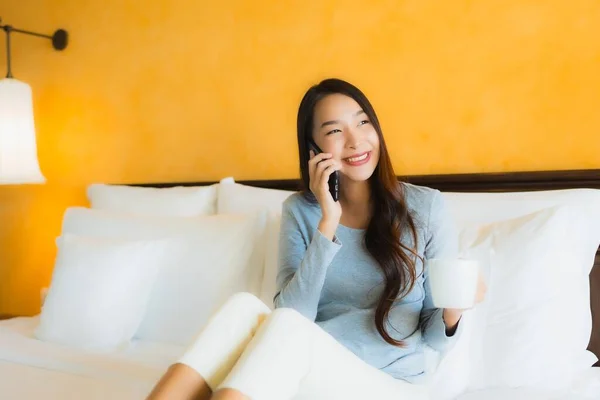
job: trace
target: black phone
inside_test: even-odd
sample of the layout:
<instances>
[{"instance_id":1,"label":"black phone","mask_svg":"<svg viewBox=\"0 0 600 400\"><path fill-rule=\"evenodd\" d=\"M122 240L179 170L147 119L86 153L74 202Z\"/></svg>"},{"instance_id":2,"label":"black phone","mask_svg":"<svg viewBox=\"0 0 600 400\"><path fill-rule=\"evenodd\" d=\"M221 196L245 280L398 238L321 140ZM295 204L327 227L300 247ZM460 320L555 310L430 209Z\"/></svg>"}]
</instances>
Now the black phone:
<instances>
[{"instance_id":1,"label":"black phone","mask_svg":"<svg viewBox=\"0 0 600 400\"><path fill-rule=\"evenodd\" d=\"M330 193L334 201L338 202L339 198L339 171L336 170L329 176L328 183ZM313 151L316 155L322 152L322 151L316 144L312 139L308 139L308 149Z\"/></svg>"}]
</instances>

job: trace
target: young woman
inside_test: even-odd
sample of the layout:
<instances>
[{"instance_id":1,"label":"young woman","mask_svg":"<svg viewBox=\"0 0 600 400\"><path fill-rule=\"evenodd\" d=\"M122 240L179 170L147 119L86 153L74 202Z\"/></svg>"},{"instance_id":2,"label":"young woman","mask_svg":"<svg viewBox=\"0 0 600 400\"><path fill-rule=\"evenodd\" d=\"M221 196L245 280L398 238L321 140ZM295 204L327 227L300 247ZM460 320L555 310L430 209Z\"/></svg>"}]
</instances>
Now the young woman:
<instances>
[{"instance_id":1,"label":"young woman","mask_svg":"<svg viewBox=\"0 0 600 400\"><path fill-rule=\"evenodd\" d=\"M427 399L423 343L442 352L453 344L463 309L437 309L433 306L425 272L427 258L457 258L457 237L439 191L399 182L394 172L375 111L363 93L353 85L338 79L328 79L310 88L302 100L298 113L297 128L301 176L306 190L290 196L283 205L280 240L279 269L274 312L250 294L238 294L232 297L213 318L181 360L170 368L150 394L149 399L207 399L298 400L373 399ZM339 201L334 201L328 179L337 171L339 178ZM480 281L476 302L483 300L485 285Z\"/></svg>"}]
</instances>

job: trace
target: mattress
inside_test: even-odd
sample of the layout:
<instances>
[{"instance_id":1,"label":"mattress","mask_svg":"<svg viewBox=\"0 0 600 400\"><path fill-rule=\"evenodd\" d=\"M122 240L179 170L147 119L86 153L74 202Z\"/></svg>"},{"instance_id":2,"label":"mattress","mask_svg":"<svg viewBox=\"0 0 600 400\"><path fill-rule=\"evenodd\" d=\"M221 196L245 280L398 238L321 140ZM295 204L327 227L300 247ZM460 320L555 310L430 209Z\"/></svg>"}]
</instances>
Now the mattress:
<instances>
[{"instance_id":1,"label":"mattress","mask_svg":"<svg viewBox=\"0 0 600 400\"><path fill-rule=\"evenodd\" d=\"M134 342L126 348L110 353L91 353L36 340L33 336L33 332L38 322L38 317L30 317L0 321L0 398L4 400L21 400L36 399L55 400L86 399L93 400L107 399L120 400L143 399L169 365L173 363L184 351L184 347L150 342ZM581 376L570 390L562 393L550 393L542 390L516 389L492 389L464 394L456 400L600 400L600 368L591 368Z\"/></svg>"}]
</instances>

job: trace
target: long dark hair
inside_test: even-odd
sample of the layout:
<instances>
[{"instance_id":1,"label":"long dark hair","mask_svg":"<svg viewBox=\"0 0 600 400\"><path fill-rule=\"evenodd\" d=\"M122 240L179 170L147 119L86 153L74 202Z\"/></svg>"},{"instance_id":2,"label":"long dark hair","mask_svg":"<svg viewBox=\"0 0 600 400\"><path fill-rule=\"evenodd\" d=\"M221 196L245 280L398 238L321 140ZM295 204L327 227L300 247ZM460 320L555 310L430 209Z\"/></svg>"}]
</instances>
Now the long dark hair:
<instances>
[{"instance_id":1,"label":"long dark hair","mask_svg":"<svg viewBox=\"0 0 600 400\"><path fill-rule=\"evenodd\" d=\"M417 235L414 221L407 207L404 191L395 174L375 111L367 98L358 88L347 82L337 79L327 79L311 87L304 96L300 104L297 119L297 134L303 194L308 201L315 203L316 199L309 189L309 173L308 168L309 154L306 143L308 138L312 138L314 111L318 101L331 94L341 94L352 98L359 104L368 117L379 137L379 163L370 179L371 197L373 201L372 214L364 239L366 248L378 263L385 277L385 287L379 300L375 315L375 324L378 331L385 341L395 346L404 346L403 341L394 339L389 333L386 325L393 302L405 296L413 289L416 279ZM401 235L404 229L409 229L412 236L412 247L407 246L401 242Z\"/></svg>"}]
</instances>

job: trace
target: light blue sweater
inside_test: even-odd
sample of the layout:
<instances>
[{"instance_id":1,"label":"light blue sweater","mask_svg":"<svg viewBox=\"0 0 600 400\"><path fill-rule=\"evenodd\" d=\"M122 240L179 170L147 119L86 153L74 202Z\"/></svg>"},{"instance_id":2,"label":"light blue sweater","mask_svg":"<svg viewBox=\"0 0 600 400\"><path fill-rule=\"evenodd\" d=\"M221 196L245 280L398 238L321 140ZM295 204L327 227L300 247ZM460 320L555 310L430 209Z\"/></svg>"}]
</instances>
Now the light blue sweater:
<instances>
[{"instance_id":1,"label":"light blue sweater","mask_svg":"<svg viewBox=\"0 0 600 400\"><path fill-rule=\"evenodd\" d=\"M438 351L445 351L452 341L446 334L441 309L434 309L426 276L422 275L424 265L419 259L417 266L418 279L412 291L393 306L389 314L388 334L406 344L404 348L391 345L384 341L376 329L374 315L384 283L384 277L376 261L367 251L363 241L365 230L339 226L333 241L327 239L316 229L322 216L319 204L310 204L299 192L286 199L283 205L280 239L279 262L275 306L293 308L318 325L367 363L399 379L416 382L422 378L425 368L423 341ZM457 257L457 236L440 192L433 189L404 183L407 203L415 221L417 232L417 252L426 259L437 257ZM412 240L409 232L404 232L401 240L412 247Z\"/></svg>"}]
</instances>

